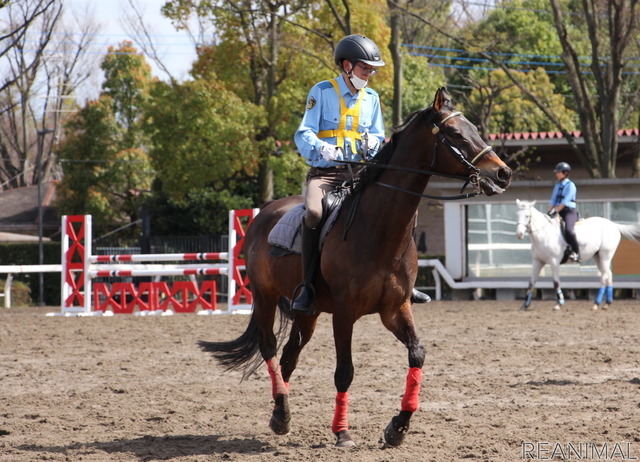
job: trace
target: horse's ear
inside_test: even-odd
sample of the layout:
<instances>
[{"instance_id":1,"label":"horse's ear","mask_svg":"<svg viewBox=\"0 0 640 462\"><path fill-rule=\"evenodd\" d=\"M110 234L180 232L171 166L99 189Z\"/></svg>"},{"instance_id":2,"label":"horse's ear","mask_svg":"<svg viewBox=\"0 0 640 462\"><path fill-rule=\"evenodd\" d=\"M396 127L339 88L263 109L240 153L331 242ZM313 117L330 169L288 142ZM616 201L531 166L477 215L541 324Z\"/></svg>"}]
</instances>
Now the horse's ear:
<instances>
[{"instance_id":1,"label":"horse's ear","mask_svg":"<svg viewBox=\"0 0 640 462\"><path fill-rule=\"evenodd\" d=\"M536 201L536 200L533 200L531 203L532 208L534 205L535 207Z\"/></svg>"},{"instance_id":2,"label":"horse's ear","mask_svg":"<svg viewBox=\"0 0 640 462\"><path fill-rule=\"evenodd\" d=\"M516 203L517 207L521 207L522 206L522 202L518 199L516 199Z\"/></svg>"},{"instance_id":3,"label":"horse's ear","mask_svg":"<svg viewBox=\"0 0 640 462\"><path fill-rule=\"evenodd\" d=\"M447 107L451 107L451 98L446 89L446 87L440 87L436 92L433 104L434 109L439 113L443 108Z\"/></svg>"}]
</instances>

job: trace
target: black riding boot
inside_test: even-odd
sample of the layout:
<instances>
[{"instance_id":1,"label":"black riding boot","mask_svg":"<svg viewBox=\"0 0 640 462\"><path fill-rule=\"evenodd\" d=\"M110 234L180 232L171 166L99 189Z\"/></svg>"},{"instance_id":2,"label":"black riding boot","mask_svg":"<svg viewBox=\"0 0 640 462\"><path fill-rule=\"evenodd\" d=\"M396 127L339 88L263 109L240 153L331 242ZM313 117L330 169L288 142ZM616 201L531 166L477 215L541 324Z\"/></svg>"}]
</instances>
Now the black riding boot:
<instances>
[{"instance_id":1,"label":"black riding boot","mask_svg":"<svg viewBox=\"0 0 640 462\"><path fill-rule=\"evenodd\" d=\"M580 254L579 245L576 238L575 233L571 234L567 233L565 237L569 245L570 249L571 249L567 258L574 262L578 262L579 263L581 259Z\"/></svg>"},{"instance_id":2,"label":"black riding boot","mask_svg":"<svg viewBox=\"0 0 640 462\"><path fill-rule=\"evenodd\" d=\"M302 257L303 283L295 290L299 292L292 304L293 311L311 315L315 314L315 310L313 306L316 296L315 290L313 286L313 280L315 276L318 260L319 252L318 247L319 229L308 228L304 223L301 225L302 247Z\"/></svg>"}]
</instances>

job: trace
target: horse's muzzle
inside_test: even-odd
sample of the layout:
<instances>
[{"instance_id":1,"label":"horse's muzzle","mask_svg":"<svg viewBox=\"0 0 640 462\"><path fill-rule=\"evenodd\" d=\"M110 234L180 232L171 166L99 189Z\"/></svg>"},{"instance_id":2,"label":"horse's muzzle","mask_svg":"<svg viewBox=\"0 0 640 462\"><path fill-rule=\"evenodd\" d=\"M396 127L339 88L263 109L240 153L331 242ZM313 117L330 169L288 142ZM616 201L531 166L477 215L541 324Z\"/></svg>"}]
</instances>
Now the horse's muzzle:
<instances>
[{"instance_id":1,"label":"horse's muzzle","mask_svg":"<svg viewBox=\"0 0 640 462\"><path fill-rule=\"evenodd\" d=\"M479 184L483 192L488 196L503 193L510 183L512 175L512 170L507 166L502 166L490 175L482 175L480 179Z\"/></svg>"}]
</instances>

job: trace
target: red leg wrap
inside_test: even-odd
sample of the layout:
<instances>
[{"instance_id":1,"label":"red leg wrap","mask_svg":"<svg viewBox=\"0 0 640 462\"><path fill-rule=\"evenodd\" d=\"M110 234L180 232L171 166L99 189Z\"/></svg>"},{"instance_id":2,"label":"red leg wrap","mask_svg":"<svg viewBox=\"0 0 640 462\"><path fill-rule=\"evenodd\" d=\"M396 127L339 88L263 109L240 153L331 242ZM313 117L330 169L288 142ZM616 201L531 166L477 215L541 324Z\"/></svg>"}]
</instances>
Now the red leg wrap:
<instances>
[{"instance_id":1,"label":"red leg wrap","mask_svg":"<svg viewBox=\"0 0 640 462\"><path fill-rule=\"evenodd\" d=\"M417 367L413 367L409 369L407 376L405 392L402 400L401 409L403 411L415 412L419 406L419 395L421 383L422 369Z\"/></svg>"},{"instance_id":2,"label":"red leg wrap","mask_svg":"<svg viewBox=\"0 0 640 462\"><path fill-rule=\"evenodd\" d=\"M289 384L284 382L282 377L280 365L278 363L275 357L268 360L267 363L269 374L271 379L272 387L272 396L275 401L277 395L288 394Z\"/></svg>"},{"instance_id":3,"label":"red leg wrap","mask_svg":"<svg viewBox=\"0 0 640 462\"><path fill-rule=\"evenodd\" d=\"M348 392L339 393L339 391L336 395L334 416L332 425L332 429L333 433L337 433L341 431L349 429L348 420Z\"/></svg>"}]
</instances>

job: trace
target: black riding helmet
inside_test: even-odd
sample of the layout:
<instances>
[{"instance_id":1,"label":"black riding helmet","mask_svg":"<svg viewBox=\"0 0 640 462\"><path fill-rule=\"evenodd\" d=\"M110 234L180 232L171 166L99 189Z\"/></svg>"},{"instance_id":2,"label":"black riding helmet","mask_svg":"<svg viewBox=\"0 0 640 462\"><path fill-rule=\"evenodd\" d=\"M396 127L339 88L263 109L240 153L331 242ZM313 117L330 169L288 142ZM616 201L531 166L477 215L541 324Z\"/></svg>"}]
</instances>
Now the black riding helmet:
<instances>
[{"instance_id":1,"label":"black riding helmet","mask_svg":"<svg viewBox=\"0 0 640 462\"><path fill-rule=\"evenodd\" d=\"M336 47L334 54L335 62L342 70L342 61L347 60L354 64L359 61L371 66L378 67L386 65L381 59L381 55L378 46L370 39L362 35L353 34L342 38Z\"/></svg>"},{"instance_id":2,"label":"black riding helmet","mask_svg":"<svg viewBox=\"0 0 640 462\"><path fill-rule=\"evenodd\" d=\"M554 170L554 172L558 172L569 173L571 170L571 166L566 162L561 162L557 164Z\"/></svg>"}]
</instances>

